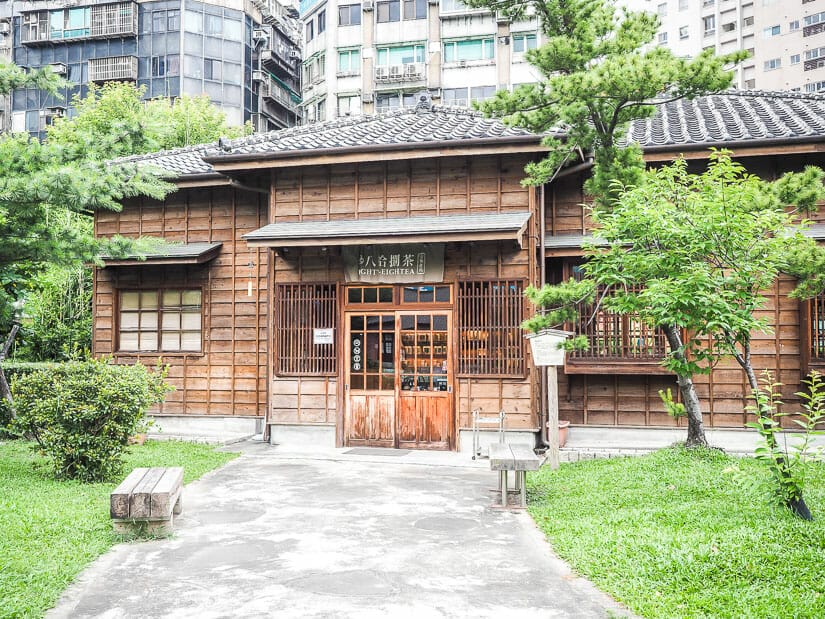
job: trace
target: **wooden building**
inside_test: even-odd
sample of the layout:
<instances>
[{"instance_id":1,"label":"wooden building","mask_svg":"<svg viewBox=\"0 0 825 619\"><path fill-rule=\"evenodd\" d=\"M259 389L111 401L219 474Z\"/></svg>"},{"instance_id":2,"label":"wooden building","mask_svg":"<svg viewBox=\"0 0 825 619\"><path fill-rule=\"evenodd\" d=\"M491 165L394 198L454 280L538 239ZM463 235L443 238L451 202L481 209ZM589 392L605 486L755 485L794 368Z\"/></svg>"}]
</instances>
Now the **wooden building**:
<instances>
[{"instance_id":1,"label":"wooden building","mask_svg":"<svg viewBox=\"0 0 825 619\"><path fill-rule=\"evenodd\" d=\"M538 428L536 383L519 324L529 314L521 292L530 283L539 283L539 190L521 186L524 166L544 152L539 137L465 111L434 110L427 106L382 116L347 119L233 141L226 152L202 146L134 159L176 172L179 189L162 202L147 199L130 201L120 213L100 213L95 223L98 235L156 235L182 244L145 260L111 261L96 275L94 353L113 355L116 362L151 362L161 355L176 389L157 413L162 416L264 417L275 442L308 435L328 444L456 449L461 428L469 428L471 410L507 411L510 431L534 435Z\"/></svg>"},{"instance_id":2,"label":"wooden building","mask_svg":"<svg viewBox=\"0 0 825 619\"><path fill-rule=\"evenodd\" d=\"M183 419L195 424L264 423L274 443L305 440L325 444L468 450L471 411L506 412L508 432L534 437L542 425L541 386L518 323L531 312L521 294L527 285L575 275L588 225L582 190L588 164L573 164L545 188L522 187L524 165L544 155L539 137L463 110L424 105L379 116L343 119L231 141L131 158L173 172L178 189L164 200L130 199L121 212L96 215L97 235L159 236L180 244L141 259L109 261L95 277L94 352L122 362L167 363L175 390L157 412L162 424ZM709 146L732 146L752 171L770 176L809 163L823 163L825 97L738 93L667 106L655 120L635 125L633 136L645 146L652 165L682 154L702 161ZM595 324L590 352L569 357L560 378L560 415L575 424L661 428L675 423L663 411L657 391L676 382L657 365L664 351L660 336L629 319L604 315ZM778 329L757 342L760 366L776 368L788 391L796 391L807 365L825 362L824 302L801 304L786 297L791 281L778 284L769 311ZM738 369L721 365L700 386L710 426L743 426L744 380Z\"/></svg>"},{"instance_id":3,"label":"wooden building","mask_svg":"<svg viewBox=\"0 0 825 619\"><path fill-rule=\"evenodd\" d=\"M710 148L728 148L749 172L769 180L789 171L800 171L807 165L825 166L825 96L786 92L772 93L745 91L667 103L652 120L634 123L629 137L644 147L645 157L650 166L660 166L683 156L695 172L704 169ZM686 424L685 419L677 422L664 411L658 391L669 388L677 392L675 378L659 365L668 347L663 335L630 318L600 312L584 331L591 343L588 351L569 355L559 379L559 415L575 425L626 427L669 427ZM791 277L784 277L765 295L767 302L762 314L773 332L755 334L752 353L757 375L767 368L782 384L783 401L792 404L809 369L822 368L825 361L825 297L803 302L787 297L795 284ZM590 229L582 186L588 172L585 165L547 187L545 251L548 282L574 277L581 262L581 242ZM710 374L694 377L707 426L718 428L743 428L748 418L745 407L751 404L745 374L733 359L719 361ZM807 214L815 223L808 232L813 236L825 239L825 211ZM582 315L591 316L591 308L582 308Z\"/></svg>"}]
</instances>

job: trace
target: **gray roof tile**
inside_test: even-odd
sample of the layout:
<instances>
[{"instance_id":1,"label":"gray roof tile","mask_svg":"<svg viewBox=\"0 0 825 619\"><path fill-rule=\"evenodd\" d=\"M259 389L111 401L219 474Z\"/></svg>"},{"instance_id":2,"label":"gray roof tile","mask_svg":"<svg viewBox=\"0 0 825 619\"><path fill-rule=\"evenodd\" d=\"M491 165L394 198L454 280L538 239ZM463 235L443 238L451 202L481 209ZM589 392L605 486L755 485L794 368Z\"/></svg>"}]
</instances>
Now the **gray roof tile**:
<instances>
[{"instance_id":1,"label":"gray roof tile","mask_svg":"<svg viewBox=\"0 0 825 619\"><path fill-rule=\"evenodd\" d=\"M728 91L691 100L683 99L663 104L652 118L633 122L628 139L638 143L646 150L665 148L723 146L727 143L739 143L751 141L782 140L791 141L825 137L825 95L790 92Z\"/></svg>"},{"instance_id":2,"label":"gray roof tile","mask_svg":"<svg viewBox=\"0 0 825 619\"><path fill-rule=\"evenodd\" d=\"M223 151L215 149L208 153L213 156L270 153L289 151L308 151L377 145L404 144L419 144L438 141L455 141L502 138L534 135L525 129L507 127L500 120L485 118L479 113L469 109L434 106L427 108L409 108L376 115L341 118L331 121L290 128L228 141L227 149Z\"/></svg>"},{"instance_id":3,"label":"gray roof tile","mask_svg":"<svg viewBox=\"0 0 825 619\"><path fill-rule=\"evenodd\" d=\"M434 106L427 108L397 110L384 114L344 118L225 141L223 147L213 143L125 158L117 161L150 164L178 177L214 173L214 169L204 158L218 159L223 156L245 156L307 153L325 150L339 150L396 145L422 145L438 141L501 140L530 138L530 131L505 126L500 120L485 118L477 112L463 108ZM663 104L652 118L633 122L627 139L638 143L646 150L673 148L723 146L727 144L773 140L786 141L825 138L825 95L788 92L729 91L692 100L680 100Z\"/></svg>"},{"instance_id":4,"label":"gray roof tile","mask_svg":"<svg viewBox=\"0 0 825 619\"><path fill-rule=\"evenodd\" d=\"M214 168L202 159L210 151L214 151L218 146L217 142L197 145L116 159L113 163L129 163L141 165L146 165L158 168L168 173L174 177L180 177L204 174L215 174Z\"/></svg>"}]
</instances>

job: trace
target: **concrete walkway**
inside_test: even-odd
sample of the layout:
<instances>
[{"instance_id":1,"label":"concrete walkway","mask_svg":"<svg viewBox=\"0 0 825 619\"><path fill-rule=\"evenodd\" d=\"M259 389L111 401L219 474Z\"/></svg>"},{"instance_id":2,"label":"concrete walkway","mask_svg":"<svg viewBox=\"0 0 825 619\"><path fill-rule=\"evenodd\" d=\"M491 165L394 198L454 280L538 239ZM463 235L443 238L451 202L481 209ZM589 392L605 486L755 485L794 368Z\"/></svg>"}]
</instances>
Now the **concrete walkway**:
<instances>
[{"instance_id":1,"label":"concrete walkway","mask_svg":"<svg viewBox=\"0 0 825 619\"><path fill-rule=\"evenodd\" d=\"M425 619L431 617L591 617L628 616L627 612L583 579L577 577L555 556L526 513L489 509L495 495L488 490L497 481L486 462L473 462L467 455L447 453L330 450L324 453L287 452L261 443L246 442L230 448L245 452L242 458L184 488L184 513L176 520L176 534L171 539L118 545L90 566L66 592L48 617L161 617L190 618L245 617L385 617Z\"/></svg>"}]
</instances>

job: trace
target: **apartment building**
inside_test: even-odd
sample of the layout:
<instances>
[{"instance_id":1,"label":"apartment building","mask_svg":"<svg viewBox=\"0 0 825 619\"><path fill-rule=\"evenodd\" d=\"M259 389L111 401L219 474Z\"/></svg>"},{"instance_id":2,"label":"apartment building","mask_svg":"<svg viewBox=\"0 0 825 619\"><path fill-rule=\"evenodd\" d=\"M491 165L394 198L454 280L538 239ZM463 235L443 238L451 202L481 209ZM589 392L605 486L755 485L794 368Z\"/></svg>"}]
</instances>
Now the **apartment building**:
<instances>
[{"instance_id":1,"label":"apartment building","mask_svg":"<svg viewBox=\"0 0 825 619\"><path fill-rule=\"evenodd\" d=\"M302 88L304 117L309 123L343 116L381 112L415 105L422 93L427 93L433 101L446 105L464 106L492 97L496 91L535 81L538 73L525 62L524 53L541 43L541 35L535 21L510 22L483 10L470 9L458 0L302 0L299 10L304 32L304 52Z\"/></svg>"},{"instance_id":2,"label":"apartment building","mask_svg":"<svg viewBox=\"0 0 825 619\"><path fill-rule=\"evenodd\" d=\"M297 13L272 0L255 0L251 4L242 0L176 0L101 2L79 1L3 3L8 18L0 23L0 30L10 43L12 60L20 66L34 68L49 65L69 83L57 97L36 89L19 89L12 94L6 128L43 136L47 125L60 116L72 114L71 101L74 94L87 95L90 85L112 81L130 81L146 88L146 98L206 95L225 112L229 123L238 125L251 120L259 131L297 125L299 110L300 31L297 26Z\"/></svg>"},{"instance_id":3,"label":"apartment building","mask_svg":"<svg viewBox=\"0 0 825 619\"><path fill-rule=\"evenodd\" d=\"M0 62L10 62L12 58L11 53L13 39L11 27L11 7L9 2L0 2ZM9 96L0 94L0 130L4 129L9 121L10 117L10 105L11 99Z\"/></svg>"},{"instance_id":4,"label":"apartment building","mask_svg":"<svg viewBox=\"0 0 825 619\"><path fill-rule=\"evenodd\" d=\"M825 0L791 0L783 3L778 0L624 0L629 8L657 13L661 22L655 44L668 45L679 56L693 56L710 47L722 54L743 49L751 53L737 70L737 86L744 89L789 90L808 92L825 92Z\"/></svg>"}]
</instances>

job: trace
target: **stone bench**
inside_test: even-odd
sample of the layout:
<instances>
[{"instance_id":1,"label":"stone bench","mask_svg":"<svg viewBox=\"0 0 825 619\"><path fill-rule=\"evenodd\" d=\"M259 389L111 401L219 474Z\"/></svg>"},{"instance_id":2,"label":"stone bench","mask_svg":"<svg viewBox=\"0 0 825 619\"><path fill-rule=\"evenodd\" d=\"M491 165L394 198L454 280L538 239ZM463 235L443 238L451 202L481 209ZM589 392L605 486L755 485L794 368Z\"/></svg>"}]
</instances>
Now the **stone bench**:
<instances>
[{"instance_id":1,"label":"stone bench","mask_svg":"<svg viewBox=\"0 0 825 619\"><path fill-rule=\"evenodd\" d=\"M183 467L135 468L118 487L110 494L110 514L116 531L123 533L132 531L136 525L145 526L147 531L153 533L166 533L172 531L174 515L181 514L182 504Z\"/></svg>"},{"instance_id":2,"label":"stone bench","mask_svg":"<svg viewBox=\"0 0 825 619\"><path fill-rule=\"evenodd\" d=\"M517 444L495 443L489 447L489 457L491 469L500 473L501 507L508 507L508 494L507 481L508 471L515 471L515 489L520 492L520 507L526 507L526 471L539 470L544 458L537 456L529 444Z\"/></svg>"}]
</instances>

